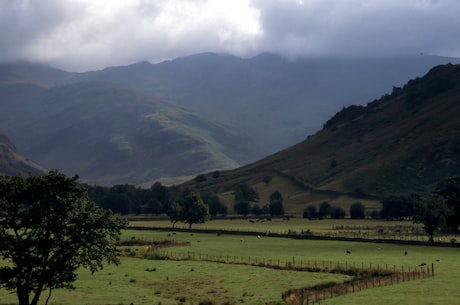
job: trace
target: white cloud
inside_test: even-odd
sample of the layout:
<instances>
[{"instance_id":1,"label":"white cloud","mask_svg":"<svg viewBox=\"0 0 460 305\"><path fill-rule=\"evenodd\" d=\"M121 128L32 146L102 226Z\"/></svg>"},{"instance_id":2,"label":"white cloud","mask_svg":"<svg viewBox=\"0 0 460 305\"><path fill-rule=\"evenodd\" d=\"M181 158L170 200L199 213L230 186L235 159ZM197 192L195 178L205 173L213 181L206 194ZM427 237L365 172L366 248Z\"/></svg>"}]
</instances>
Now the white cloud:
<instances>
[{"instance_id":1,"label":"white cloud","mask_svg":"<svg viewBox=\"0 0 460 305\"><path fill-rule=\"evenodd\" d=\"M206 51L223 52L245 56L253 55L260 52L277 52L290 56L320 56L324 55L365 56L428 53L453 56L460 56L460 20L457 15L460 10L460 1L453 0L231 0L79 0L1 0L0 5L0 27L5 30L0 31L0 60L25 59L45 61L72 70L84 70L101 68L110 65L128 64L142 60L157 61Z\"/></svg>"}]
</instances>

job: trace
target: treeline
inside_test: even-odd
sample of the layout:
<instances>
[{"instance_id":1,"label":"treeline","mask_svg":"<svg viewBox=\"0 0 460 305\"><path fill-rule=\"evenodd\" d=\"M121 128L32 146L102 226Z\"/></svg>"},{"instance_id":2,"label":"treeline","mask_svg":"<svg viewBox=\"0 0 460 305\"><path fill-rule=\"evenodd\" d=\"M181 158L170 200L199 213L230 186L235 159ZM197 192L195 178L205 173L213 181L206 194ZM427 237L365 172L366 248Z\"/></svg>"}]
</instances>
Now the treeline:
<instances>
[{"instance_id":1,"label":"treeline","mask_svg":"<svg viewBox=\"0 0 460 305\"><path fill-rule=\"evenodd\" d=\"M112 187L92 186L87 186L89 198L102 208L109 209L118 214L138 214L157 215L164 214L169 216L172 221L177 220L178 214L181 221L189 217L191 213L184 213L190 194L194 193L195 201L203 202L210 216L214 217L218 215L226 216L228 212L226 207L215 193L199 193L195 190L181 189L175 186L169 187L164 186L156 182L150 189L138 188L131 185L117 185ZM351 218L359 219L368 217L388 220L411 219L417 222L423 223L428 234L432 237L433 233L440 228L444 231L457 232L460 222L460 176L446 179L438 184L434 192L426 198L421 198L417 195L388 197L381 200L382 207L380 211L374 211L370 215L366 214L364 205L359 202L352 204L348 212ZM245 184L240 184L233 187L234 198L232 212L243 216L252 215L258 216L262 215L283 216L285 212L283 204L283 195L278 191L274 191L266 204L260 205L259 200L259 195L256 190ZM312 205L307 206L303 213L303 217L311 219L331 218L336 219L344 218L348 214L342 208L332 206L327 202L323 202L319 207Z\"/></svg>"},{"instance_id":2,"label":"treeline","mask_svg":"<svg viewBox=\"0 0 460 305\"><path fill-rule=\"evenodd\" d=\"M132 185L116 185L112 187L94 186L86 185L89 198L95 202L100 207L111 210L115 213L124 215L131 214L139 215L140 214L153 215L170 214L172 209L177 205L181 205L192 191L188 189L184 190L174 186L170 187L164 186L160 183L154 183L151 188L147 189L136 187ZM227 215L227 207L221 203L217 195L205 193L200 193L202 201L207 204L210 216Z\"/></svg>"},{"instance_id":3,"label":"treeline","mask_svg":"<svg viewBox=\"0 0 460 305\"><path fill-rule=\"evenodd\" d=\"M210 216L226 216L228 212L227 206L221 202L218 196L213 193L200 193L195 190L181 189L175 186L168 187L164 186L160 183L155 183L151 188L147 189L139 188L132 185L117 185L112 187L94 186L86 185L90 199L94 201L99 206L103 208L112 210L112 212L123 215L132 214L160 215L165 214L171 217L174 213L174 209L178 206L182 206L187 197L191 192L199 194L200 198L208 208ZM259 199L259 195L256 190L244 184L240 184L233 188L234 194L233 203L234 213L242 216L253 215L260 216L260 215L283 216L285 212L283 204L283 195L278 191L274 191L271 195L268 203L260 206Z\"/></svg>"}]
</instances>

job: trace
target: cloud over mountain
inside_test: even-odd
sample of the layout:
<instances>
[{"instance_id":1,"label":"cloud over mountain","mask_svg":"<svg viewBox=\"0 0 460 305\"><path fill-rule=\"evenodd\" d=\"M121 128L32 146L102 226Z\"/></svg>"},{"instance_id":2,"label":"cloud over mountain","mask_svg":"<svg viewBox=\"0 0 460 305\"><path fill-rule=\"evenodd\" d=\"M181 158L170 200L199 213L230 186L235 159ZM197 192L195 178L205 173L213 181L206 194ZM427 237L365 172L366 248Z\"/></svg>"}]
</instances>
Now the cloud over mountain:
<instances>
[{"instance_id":1,"label":"cloud over mountain","mask_svg":"<svg viewBox=\"0 0 460 305\"><path fill-rule=\"evenodd\" d=\"M101 68L112 65L121 65L146 60L154 62L205 51L228 53L243 56L251 56L261 52L276 52L290 57L331 55L354 56L406 55L423 53L450 56L460 56L460 20L457 15L460 10L460 2L453 0L419 0L397 1L334 0L330 1L310 0L239 0L231 1L209 0L202 1L180 0L151 1L147 0L121 0L117 1L95 0L51 0L47 1L31 0L0 1L0 27L7 30L0 33L0 61L27 60L47 62L65 69L82 71Z\"/></svg>"}]
</instances>

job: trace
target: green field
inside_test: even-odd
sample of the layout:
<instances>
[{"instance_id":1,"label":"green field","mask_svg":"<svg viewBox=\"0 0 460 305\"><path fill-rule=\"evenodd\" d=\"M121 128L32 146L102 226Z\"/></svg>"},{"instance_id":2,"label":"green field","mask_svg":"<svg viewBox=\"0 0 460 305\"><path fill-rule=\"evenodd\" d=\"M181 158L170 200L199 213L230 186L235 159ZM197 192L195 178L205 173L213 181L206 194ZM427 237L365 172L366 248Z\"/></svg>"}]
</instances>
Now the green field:
<instances>
[{"instance_id":1,"label":"green field","mask_svg":"<svg viewBox=\"0 0 460 305\"><path fill-rule=\"evenodd\" d=\"M102 271L92 275L88 270L82 269L74 291L60 290L54 291L49 303L66 305L81 304L198 304L260 304L281 302L281 294L288 289L305 287L330 281L342 282L351 278L343 274L315 273L282 270L238 264L207 262L206 259L217 258L223 261L260 262L284 265L291 263L300 264L334 265L379 268L412 270L422 263L435 266L435 277L411 281L384 287L379 287L329 299L320 303L329 305L366 304L386 305L393 304L458 304L460 298L459 283L457 273L460 269L459 248L399 245L393 244L289 239L285 238L209 234L168 231L143 231L127 230L123 236L124 241L134 239L148 241L172 240L190 242L189 246L165 248L158 251L172 257L191 257L195 261L183 260L155 260L143 259L145 246L122 247L123 258L120 266L106 266ZM0 304L15 304L16 300L15 295L0 289ZM317 222L315 230L334 230L330 223ZM274 230L284 228L280 222L272 222ZM218 220L203 225L219 227ZM340 225L350 227L351 222L341 221ZM42 304L47 298L43 295Z\"/></svg>"}]
</instances>

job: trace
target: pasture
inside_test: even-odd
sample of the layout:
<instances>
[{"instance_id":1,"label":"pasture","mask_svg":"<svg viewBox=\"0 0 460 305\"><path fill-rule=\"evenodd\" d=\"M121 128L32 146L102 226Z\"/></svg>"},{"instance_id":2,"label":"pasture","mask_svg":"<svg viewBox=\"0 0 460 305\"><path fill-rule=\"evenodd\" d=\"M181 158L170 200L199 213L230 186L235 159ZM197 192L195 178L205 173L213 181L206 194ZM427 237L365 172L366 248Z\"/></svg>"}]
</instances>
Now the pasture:
<instances>
[{"instance_id":1,"label":"pasture","mask_svg":"<svg viewBox=\"0 0 460 305\"><path fill-rule=\"evenodd\" d=\"M457 304L460 298L459 283L457 273L460 269L459 248L356 242L290 239L276 237L194 233L168 231L165 226L165 231L148 231L126 230L122 240L137 240L150 241L173 240L179 242L190 242L188 246L164 248L158 252L173 258L189 257L195 260L153 260L145 258L145 246L122 247L122 262L120 266L107 265L101 272L91 275L88 270L81 269L75 290L55 290L49 303L66 305L89 304L97 305L108 304L160 304L164 305L175 304L274 304L281 303L281 294L290 288L300 288L333 281L339 283L350 279L348 275L319 272L305 272L282 270L239 264L208 262L210 258L254 263L299 264L333 265L380 268L413 269L423 263L435 265L435 277L399 283L391 286L374 288L325 300L321 304L337 305L366 304L386 305L397 304L417 305L440 304ZM267 225L267 230L299 230L306 229L322 231L334 230L337 224L350 228L359 226L362 230L364 222L358 223L345 220L338 222L314 222L295 227L295 223L279 220L266 224L246 222L249 227ZM0 289L0 304L15 304L16 296ZM207 226L220 227L228 225L217 220L194 227Z\"/></svg>"}]
</instances>

